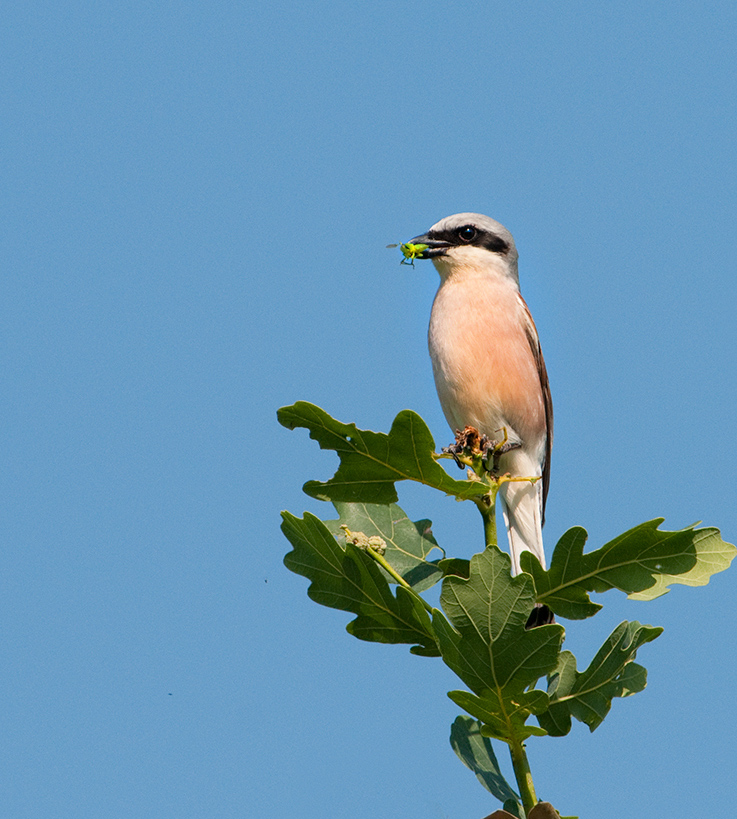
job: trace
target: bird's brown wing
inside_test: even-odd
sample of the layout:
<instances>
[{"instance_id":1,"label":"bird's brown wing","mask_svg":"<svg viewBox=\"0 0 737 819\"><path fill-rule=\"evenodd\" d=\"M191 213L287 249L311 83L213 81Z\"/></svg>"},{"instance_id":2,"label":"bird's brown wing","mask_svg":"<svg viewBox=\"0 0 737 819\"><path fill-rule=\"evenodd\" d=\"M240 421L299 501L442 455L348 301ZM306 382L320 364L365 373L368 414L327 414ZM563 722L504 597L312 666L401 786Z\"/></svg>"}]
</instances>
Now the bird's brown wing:
<instances>
[{"instance_id":1,"label":"bird's brown wing","mask_svg":"<svg viewBox=\"0 0 737 819\"><path fill-rule=\"evenodd\" d=\"M526 332L536 365L540 381L541 390L545 412L546 430L546 437L545 458L542 470L543 489L542 510L542 524L545 520L545 507L549 488L550 476L550 466L553 437L553 411L552 400L548 376L537 331L528 307L520 295L520 300L524 308L527 321Z\"/></svg>"}]
</instances>

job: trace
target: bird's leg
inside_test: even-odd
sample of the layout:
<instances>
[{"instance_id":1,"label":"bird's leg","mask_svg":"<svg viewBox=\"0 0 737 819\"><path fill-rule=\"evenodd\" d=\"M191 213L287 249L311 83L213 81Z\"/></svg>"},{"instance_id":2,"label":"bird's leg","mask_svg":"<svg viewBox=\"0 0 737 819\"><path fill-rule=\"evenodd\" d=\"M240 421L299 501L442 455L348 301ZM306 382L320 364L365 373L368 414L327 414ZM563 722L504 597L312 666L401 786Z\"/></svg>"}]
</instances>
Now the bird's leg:
<instances>
[{"instance_id":1,"label":"bird's leg","mask_svg":"<svg viewBox=\"0 0 737 819\"><path fill-rule=\"evenodd\" d=\"M504 439L500 442L486 438L482 451L485 465L487 470L495 477L499 477L499 462L502 456L508 452L517 449L521 447L521 443L509 441L506 427L503 427Z\"/></svg>"}]
</instances>

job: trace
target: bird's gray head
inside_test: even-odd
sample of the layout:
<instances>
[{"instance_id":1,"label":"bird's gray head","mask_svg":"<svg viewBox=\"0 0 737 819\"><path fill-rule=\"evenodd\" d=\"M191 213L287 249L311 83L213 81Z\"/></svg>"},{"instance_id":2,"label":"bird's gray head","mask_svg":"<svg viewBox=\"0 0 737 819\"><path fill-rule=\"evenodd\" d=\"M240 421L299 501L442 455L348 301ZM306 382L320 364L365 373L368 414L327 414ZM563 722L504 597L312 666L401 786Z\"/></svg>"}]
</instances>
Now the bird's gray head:
<instances>
[{"instance_id":1,"label":"bird's gray head","mask_svg":"<svg viewBox=\"0 0 737 819\"><path fill-rule=\"evenodd\" d=\"M468 266L481 267L490 265L502 269L518 283L517 263L518 254L512 235L504 226L487 216L475 213L460 213L445 218L433 225L427 233L412 239L410 244L424 244L428 246L418 258L432 259L441 274L448 272L455 266Z\"/></svg>"}]
</instances>

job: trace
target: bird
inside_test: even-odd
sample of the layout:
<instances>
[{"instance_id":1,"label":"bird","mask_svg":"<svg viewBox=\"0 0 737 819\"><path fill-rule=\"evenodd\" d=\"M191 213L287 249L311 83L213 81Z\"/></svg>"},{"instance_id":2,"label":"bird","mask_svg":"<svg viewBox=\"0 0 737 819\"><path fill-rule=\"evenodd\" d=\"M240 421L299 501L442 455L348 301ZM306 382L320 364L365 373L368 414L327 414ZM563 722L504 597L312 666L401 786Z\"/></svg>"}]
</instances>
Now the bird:
<instances>
[{"instance_id":1,"label":"bird","mask_svg":"<svg viewBox=\"0 0 737 819\"><path fill-rule=\"evenodd\" d=\"M425 233L412 239L410 244L426 246L416 258L431 260L440 276L440 284L433 303L428 332L428 343L436 388L444 415L453 431L470 425L492 440L508 442L499 460L499 473L515 477L540 478L534 482L502 482L499 491L509 542L513 574L520 574L520 554L529 550L546 569L542 534L550 477L550 462L553 437L553 409L548 377L536 326L519 289L518 252L512 235L503 225L487 216L475 213L460 213L443 218Z\"/></svg>"}]
</instances>

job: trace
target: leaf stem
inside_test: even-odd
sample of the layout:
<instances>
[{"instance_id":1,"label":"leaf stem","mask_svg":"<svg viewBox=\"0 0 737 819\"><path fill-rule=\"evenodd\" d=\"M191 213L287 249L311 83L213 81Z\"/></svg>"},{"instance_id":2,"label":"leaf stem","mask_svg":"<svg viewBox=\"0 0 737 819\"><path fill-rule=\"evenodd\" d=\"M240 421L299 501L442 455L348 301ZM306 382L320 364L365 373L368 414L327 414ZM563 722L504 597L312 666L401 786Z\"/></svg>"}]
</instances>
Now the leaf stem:
<instances>
[{"instance_id":1,"label":"leaf stem","mask_svg":"<svg viewBox=\"0 0 737 819\"><path fill-rule=\"evenodd\" d=\"M528 760L523 743L519 741L510 741L509 744L512 763L523 806L527 815L537 803L537 799Z\"/></svg>"},{"instance_id":2,"label":"leaf stem","mask_svg":"<svg viewBox=\"0 0 737 819\"><path fill-rule=\"evenodd\" d=\"M474 500L482 516L484 529L484 540L485 548L492 546L498 546L498 540L496 522L495 504L498 487L492 486L487 494L479 498Z\"/></svg>"},{"instance_id":3,"label":"leaf stem","mask_svg":"<svg viewBox=\"0 0 737 819\"><path fill-rule=\"evenodd\" d=\"M380 553L373 548L369 546L365 550L396 582L410 592L419 599L427 612L432 615L433 609L422 596L418 594L404 578L399 574L396 571Z\"/></svg>"}]
</instances>

